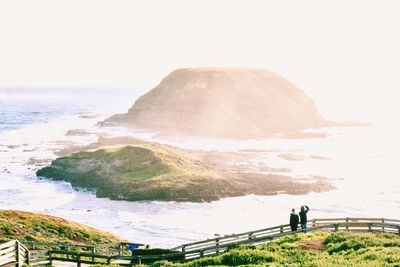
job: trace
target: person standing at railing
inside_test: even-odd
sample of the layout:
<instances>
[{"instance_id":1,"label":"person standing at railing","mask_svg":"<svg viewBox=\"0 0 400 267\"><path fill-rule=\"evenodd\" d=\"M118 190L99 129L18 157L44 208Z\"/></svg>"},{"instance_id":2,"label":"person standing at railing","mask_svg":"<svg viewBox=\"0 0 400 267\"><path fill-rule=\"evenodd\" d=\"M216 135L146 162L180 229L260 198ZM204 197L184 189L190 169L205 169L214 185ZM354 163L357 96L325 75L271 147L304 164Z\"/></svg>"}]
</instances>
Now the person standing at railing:
<instances>
[{"instance_id":1,"label":"person standing at railing","mask_svg":"<svg viewBox=\"0 0 400 267\"><path fill-rule=\"evenodd\" d=\"M302 229L304 230L307 229L307 214L309 210L309 207L305 205L303 206L301 206L301 211L299 212L301 228Z\"/></svg>"},{"instance_id":2,"label":"person standing at railing","mask_svg":"<svg viewBox=\"0 0 400 267\"><path fill-rule=\"evenodd\" d=\"M292 212L290 215L290 226L292 231L297 231L299 222L299 215L296 213L294 208L293 207Z\"/></svg>"}]
</instances>

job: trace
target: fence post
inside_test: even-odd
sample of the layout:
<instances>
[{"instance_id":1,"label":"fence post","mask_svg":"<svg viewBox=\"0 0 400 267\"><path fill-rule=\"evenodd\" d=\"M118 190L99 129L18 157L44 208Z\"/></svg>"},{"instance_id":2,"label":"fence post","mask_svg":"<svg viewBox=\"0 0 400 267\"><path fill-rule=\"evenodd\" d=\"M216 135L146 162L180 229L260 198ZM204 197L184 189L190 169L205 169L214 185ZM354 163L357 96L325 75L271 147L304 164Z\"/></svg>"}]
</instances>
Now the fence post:
<instances>
[{"instance_id":1,"label":"fence post","mask_svg":"<svg viewBox=\"0 0 400 267\"><path fill-rule=\"evenodd\" d=\"M131 258L131 262L130 260L129 266L133 266L133 260L135 256L133 254L133 250L132 248Z\"/></svg>"},{"instance_id":2,"label":"fence post","mask_svg":"<svg viewBox=\"0 0 400 267\"><path fill-rule=\"evenodd\" d=\"M368 231L371 232L372 230L371 226L373 225L370 223L368 225Z\"/></svg>"},{"instance_id":3,"label":"fence post","mask_svg":"<svg viewBox=\"0 0 400 267\"><path fill-rule=\"evenodd\" d=\"M118 254L120 256L122 256L122 251L123 253L122 249L122 245L120 242L119 246L118 251L119 249Z\"/></svg>"},{"instance_id":4,"label":"fence post","mask_svg":"<svg viewBox=\"0 0 400 267\"><path fill-rule=\"evenodd\" d=\"M19 261L20 261L20 257L19 253L20 255L20 251L19 242L17 241L15 241L16 253L16 257L15 255L16 259L16 263L17 261L16 266L20 267L18 266L22 266Z\"/></svg>"},{"instance_id":5,"label":"fence post","mask_svg":"<svg viewBox=\"0 0 400 267\"><path fill-rule=\"evenodd\" d=\"M53 262L52 257L52 252L50 251L48 252L49 256L49 265L52 266L52 260Z\"/></svg>"},{"instance_id":6,"label":"fence post","mask_svg":"<svg viewBox=\"0 0 400 267\"><path fill-rule=\"evenodd\" d=\"M251 240L253 237L253 232L250 232L248 235L248 239Z\"/></svg>"},{"instance_id":7,"label":"fence post","mask_svg":"<svg viewBox=\"0 0 400 267\"><path fill-rule=\"evenodd\" d=\"M316 225L316 220L314 219L313 218L312 223L313 223L312 226L315 227Z\"/></svg>"},{"instance_id":8,"label":"fence post","mask_svg":"<svg viewBox=\"0 0 400 267\"><path fill-rule=\"evenodd\" d=\"M138 264L141 265L141 256L139 254L138 259Z\"/></svg>"},{"instance_id":9,"label":"fence post","mask_svg":"<svg viewBox=\"0 0 400 267\"><path fill-rule=\"evenodd\" d=\"M81 267L81 257L79 253L77 255L77 267Z\"/></svg>"},{"instance_id":10,"label":"fence post","mask_svg":"<svg viewBox=\"0 0 400 267\"><path fill-rule=\"evenodd\" d=\"M345 223L348 223L349 221L347 217L345 221L347 222ZM348 225L346 224L346 230L348 230Z\"/></svg>"},{"instance_id":11,"label":"fence post","mask_svg":"<svg viewBox=\"0 0 400 267\"><path fill-rule=\"evenodd\" d=\"M204 251L203 248L200 252L200 257L201 259L204 255Z\"/></svg>"},{"instance_id":12,"label":"fence post","mask_svg":"<svg viewBox=\"0 0 400 267\"><path fill-rule=\"evenodd\" d=\"M95 254L96 253L96 249L93 245L92 250L92 254ZM93 264L95 260L94 256L93 255L92 260Z\"/></svg>"},{"instance_id":13,"label":"fence post","mask_svg":"<svg viewBox=\"0 0 400 267\"><path fill-rule=\"evenodd\" d=\"M280 226L280 233L283 233L283 226Z\"/></svg>"},{"instance_id":14,"label":"fence post","mask_svg":"<svg viewBox=\"0 0 400 267\"><path fill-rule=\"evenodd\" d=\"M217 248L216 253L219 253L219 248L218 250L219 244L219 238L217 238L216 241L216 246Z\"/></svg>"},{"instance_id":15,"label":"fence post","mask_svg":"<svg viewBox=\"0 0 400 267\"><path fill-rule=\"evenodd\" d=\"M385 232L385 228L383 224L382 228L382 232ZM385 219L383 217L382 219L382 223L385 223Z\"/></svg>"},{"instance_id":16,"label":"fence post","mask_svg":"<svg viewBox=\"0 0 400 267\"><path fill-rule=\"evenodd\" d=\"M338 224L334 224L334 228L335 230L333 231L338 231Z\"/></svg>"},{"instance_id":17,"label":"fence post","mask_svg":"<svg viewBox=\"0 0 400 267\"><path fill-rule=\"evenodd\" d=\"M182 245L182 249L180 250L184 253L184 257L186 260L186 255L185 251L186 247L185 245Z\"/></svg>"},{"instance_id":18,"label":"fence post","mask_svg":"<svg viewBox=\"0 0 400 267\"><path fill-rule=\"evenodd\" d=\"M30 254L28 249L26 252L26 264L29 265L30 265Z\"/></svg>"}]
</instances>

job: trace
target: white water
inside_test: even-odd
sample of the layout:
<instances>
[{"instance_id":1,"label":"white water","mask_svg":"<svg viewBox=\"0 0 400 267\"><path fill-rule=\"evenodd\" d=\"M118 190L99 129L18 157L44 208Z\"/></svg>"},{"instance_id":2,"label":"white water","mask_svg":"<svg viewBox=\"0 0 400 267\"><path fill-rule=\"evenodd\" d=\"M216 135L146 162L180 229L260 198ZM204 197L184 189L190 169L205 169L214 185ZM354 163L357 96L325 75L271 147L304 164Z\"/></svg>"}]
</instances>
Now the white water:
<instances>
[{"instance_id":1,"label":"white water","mask_svg":"<svg viewBox=\"0 0 400 267\"><path fill-rule=\"evenodd\" d=\"M400 155L400 130L394 125L387 126L381 125L371 128L340 128L324 129L330 136L325 139L308 139L298 140L280 139L258 140L218 140L194 139L181 142L166 141L154 138L148 133L115 128L101 129L93 125L101 118L82 119L76 114L63 114L59 116L0 132L0 208L43 212L73 220L115 233L129 240L147 243L152 246L171 247L185 242L212 237L216 233L222 235L287 223L290 209L305 204L311 206L310 217L336 217L351 216L398 217L400 209ZM27 164L30 158L43 159L55 159L54 151L63 148L67 142L88 143L96 140L96 135L74 137L64 136L67 131L74 128L89 129L94 132L107 132L111 135L130 135L159 142L167 143L181 147L207 150L236 151L242 149L265 149L271 152L260 153L260 156L249 163L265 162L269 167L289 167L293 171L291 175L299 177L318 175L331 178L337 189L327 193L313 193L301 196L282 195L272 196L248 196L224 199L209 203L140 202L113 201L106 199L97 199L92 193L73 190L68 183L39 180L33 172L38 168ZM300 161L287 161L278 156L282 153L289 153L305 157ZM122 108L127 109L133 100L128 100ZM326 160L310 158L316 155L330 159Z\"/></svg>"}]
</instances>

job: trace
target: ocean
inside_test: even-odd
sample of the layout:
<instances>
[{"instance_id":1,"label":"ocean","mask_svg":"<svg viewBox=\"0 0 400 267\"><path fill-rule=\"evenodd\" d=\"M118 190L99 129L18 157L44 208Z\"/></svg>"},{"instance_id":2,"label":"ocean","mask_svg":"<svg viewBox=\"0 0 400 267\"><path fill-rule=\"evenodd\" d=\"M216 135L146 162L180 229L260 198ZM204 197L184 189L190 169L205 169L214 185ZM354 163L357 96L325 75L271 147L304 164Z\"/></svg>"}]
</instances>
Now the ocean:
<instances>
[{"instance_id":1,"label":"ocean","mask_svg":"<svg viewBox=\"0 0 400 267\"><path fill-rule=\"evenodd\" d=\"M371 127L336 127L317 130L329 136L322 139L299 139L215 140L203 138L190 138L184 141L165 140L155 137L154 133L122 128L100 128L96 123L113 114L125 112L146 89L28 89L0 89L0 209L14 209L39 212L69 219L111 232L131 241L149 244L153 247L172 247L191 241L212 238L216 234L223 235L288 223L289 213L293 207L297 209L304 203L311 208L308 218L335 217L380 217L397 218L400 210L400 130L393 124L376 124ZM253 159L242 163L249 165L264 163L269 167L290 168L293 177L323 176L330 179L337 188L329 192L300 195L287 195L263 196L251 195L240 197L226 198L208 203L185 203L148 201L130 202L96 198L92 192L72 188L69 183L44 180L36 177L35 171L57 157L56 152L71 144L87 144L97 140L99 133L114 136L132 136L184 148L224 151L236 151L246 149L266 150ZM79 136L65 135L70 129L84 129L91 134ZM299 160L283 159L282 154L290 154Z\"/></svg>"}]
</instances>

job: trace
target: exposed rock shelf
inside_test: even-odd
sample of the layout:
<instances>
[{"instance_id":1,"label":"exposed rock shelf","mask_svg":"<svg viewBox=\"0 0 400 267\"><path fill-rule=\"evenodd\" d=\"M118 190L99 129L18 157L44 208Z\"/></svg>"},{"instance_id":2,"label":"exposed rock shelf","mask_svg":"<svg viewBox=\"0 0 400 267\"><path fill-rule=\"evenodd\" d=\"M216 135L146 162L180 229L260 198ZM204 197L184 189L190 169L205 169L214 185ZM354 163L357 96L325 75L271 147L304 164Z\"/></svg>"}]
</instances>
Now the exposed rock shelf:
<instances>
[{"instance_id":1,"label":"exposed rock shelf","mask_svg":"<svg viewBox=\"0 0 400 267\"><path fill-rule=\"evenodd\" d=\"M107 197L112 199L133 201L144 200L185 201L199 202L217 200L224 197L238 196L250 194L268 195L281 193L296 194L305 194L312 191L321 192L333 189L332 185L326 179L318 177L312 177L303 181L289 176L261 173L257 170L243 169L235 164L235 159L240 160L249 156L244 153L231 153L189 151L158 144L144 144L111 146L96 150L80 152L54 160L51 165L37 171L38 176L67 181L76 187L94 189L98 197Z\"/></svg>"}]
</instances>

